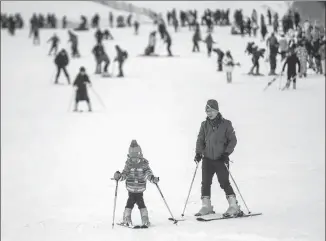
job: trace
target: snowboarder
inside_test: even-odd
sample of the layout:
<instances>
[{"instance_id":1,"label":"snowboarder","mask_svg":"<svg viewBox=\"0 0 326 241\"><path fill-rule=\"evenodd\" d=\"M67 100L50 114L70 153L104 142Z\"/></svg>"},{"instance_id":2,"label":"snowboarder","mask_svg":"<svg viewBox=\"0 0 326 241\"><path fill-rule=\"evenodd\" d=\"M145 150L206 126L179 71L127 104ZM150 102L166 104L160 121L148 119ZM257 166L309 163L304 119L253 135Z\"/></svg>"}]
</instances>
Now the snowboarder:
<instances>
[{"instance_id":1,"label":"snowboarder","mask_svg":"<svg viewBox=\"0 0 326 241\"><path fill-rule=\"evenodd\" d=\"M124 61L128 58L128 54L127 51L122 50L118 45L115 45L115 48L117 52L117 55L115 59L113 60L116 62L118 62L119 73L117 77L124 77L123 68L122 70Z\"/></svg>"},{"instance_id":2,"label":"snowboarder","mask_svg":"<svg viewBox=\"0 0 326 241\"><path fill-rule=\"evenodd\" d=\"M47 43L52 42L52 44L48 54L49 56L51 55L53 50L54 50L54 54L56 55L58 50L58 44L60 41L60 40L56 34L54 34L47 42Z\"/></svg>"},{"instance_id":3,"label":"snowboarder","mask_svg":"<svg viewBox=\"0 0 326 241\"><path fill-rule=\"evenodd\" d=\"M116 171L114 174L114 179L117 181L126 181L126 188L128 191L128 198L123 215L123 220L122 224L127 226L131 226L133 225L131 217L132 211L136 203L139 208L142 222L142 225L150 226L147 208L144 201L143 194L146 189L146 183L148 179L152 183L157 184L159 181L159 177L155 177L150 167L149 166L149 162L143 156L141 148L138 144L136 140L132 140L131 144L130 144L128 157L124 168L122 172Z\"/></svg>"},{"instance_id":4,"label":"snowboarder","mask_svg":"<svg viewBox=\"0 0 326 241\"><path fill-rule=\"evenodd\" d=\"M299 72L300 74L301 70L300 62L296 54L294 49L290 49L290 54L285 61L285 62L282 69L282 75L284 71L287 64L287 79L286 88L289 88L291 83L291 79L293 82L293 89L296 89L296 76L297 74L296 69L296 65L298 65Z\"/></svg>"},{"instance_id":5,"label":"snowboarder","mask_svg":"<svg viewBox=\"0 0 326 241\"><path fill-rule=\"evenodd\" d=\"M108 74L107 73L110 62L110 60L106 52L105 51L104 47L101 43L97 43L94 47L92 51L92 52L94 55L96 61L96 65L95 74L101 74L102 72L101 66L103 61L105 65L103 71L104 71L104 75Z\"/></svg>"},{"instance_id":6,"label":"snowboarder","mask_svg":"<svg viewBox=\"0 0 326 241\"><path fill-rule=\"evenodd\" d=\"M65 49L62 49L58 54L55 59L55 63L57 67L57 72L55 82L55 84L58 84L58 79L60 75L62 69L67 79L69 86L70 84L70 78L68 73L66 69L66 68L69 63L69 58L67 53Z\"/></svg>"},{"instance_id":7,"label":"snowboarder","mask_svg":"<svg viewBox=\"0 0 326 241\"><path fill-rule=\"evenodd\" d=\"M93 111L92 110L90 101L87 90L87 86L88 84L91 88L91 82L89 79L88 75L86 74L86 70L84 67L80 67L80 71L77 76L73 84L74 87L76 87L76 92L75 105L74 112L77 112L78 110L78 105L79 101L86 101L88 105L89 112Z\"/></svg>"},{"instance_id":8,"label":"snowboarder","mask_svg":"<svg viewBox=\"0 0 326 241\"><path fill-rule=\"evenodd\" d=\"M229 168L229 157L232 153L237 143L237 139L235 133L232 122L224 118L219 111L219 106L216 100L211 99L207 101L205 109L207 116L206 120L202 122L196 144L196 154L194 160L197 164L203 159L202 168L202 186L201 190L202 208L194 216L200 216L214 213L210 198L211 196L211 185L214 174L216 173L221 188L224 190L229 206L227 211L222 215L228 217L235 217L243 215L232 187L229 180L229 173L227 167Z\"/></svg>"}]
</instances>

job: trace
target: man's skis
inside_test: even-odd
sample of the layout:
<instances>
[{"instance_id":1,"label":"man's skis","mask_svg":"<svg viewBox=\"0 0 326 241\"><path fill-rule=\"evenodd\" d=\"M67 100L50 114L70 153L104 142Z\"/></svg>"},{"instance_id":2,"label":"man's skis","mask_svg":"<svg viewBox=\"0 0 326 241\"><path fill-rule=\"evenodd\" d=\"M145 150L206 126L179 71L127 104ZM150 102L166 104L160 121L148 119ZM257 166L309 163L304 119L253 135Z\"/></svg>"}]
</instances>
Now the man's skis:
<instances>
[{"instance_id":1,"label":"man's skis","mask_svg":"<svg viewBox=\"0 0 326 241\"><path fill-rule=\"evenodd\" d=\"M128 228L133 229L145 229L150 227L146 225L133 225L129 226L124 224L125 223L116 223L117 225Z\"/></svg>"},{"instance_id":2,"label":"man's skis","mask_svg":"<svg viewBox=\"0 0 326 241\"><path fill-rule=\"evenodd\" d=\"M200 221L205 222L217 220L230 219L239 218L250 217L255 216L262 215L262 213L251 213L249 214L244 214L241 216L232 217L226 216L226 217L220 214L215 215L211 215L208 217L203 216L201 217L196 218L197 221Z\"/></svg>"}]
</instances>

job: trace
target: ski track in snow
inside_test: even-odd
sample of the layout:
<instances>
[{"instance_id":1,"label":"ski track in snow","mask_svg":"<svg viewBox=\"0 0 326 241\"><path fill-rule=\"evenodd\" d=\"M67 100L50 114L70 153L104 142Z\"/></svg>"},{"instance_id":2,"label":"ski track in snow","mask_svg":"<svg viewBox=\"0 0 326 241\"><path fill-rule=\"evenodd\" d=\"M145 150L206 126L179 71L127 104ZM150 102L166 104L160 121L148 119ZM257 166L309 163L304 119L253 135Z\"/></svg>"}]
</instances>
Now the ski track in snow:
<instances>
[{"instance_id":1,"label":"ski track in snow","mask_svg":"<svg viewBox=\"0 0 326 241\"><path fill-rule=\"evenodd\" d=\"M55 68L52 57L48 57L49 44L45 44L54 30L40 30L41 46L35 47L28 37L28 29L18 30L16 38L10 37L4 29L1 33L1 201L2 226L1 239L5 241L60 241L149 240L190 241L194 240L243 241L319 241L324 240L325 203L324 199L325 135L325 79L310 72L308 79L298 79L297 90L278 91L278 80L264 93L263 89L271 77L266 76L254 78L244 75L250 69L251 59L243 53L249 37L229 36L230 28L216 27L213 36L222 49L231 49L232 56L243 65L233 71L233 84L227 84L225 74L216 72L216 54L209 59L205 53L205 46L201 44L201 53L191 53L191 34L186 27L176 34L171 28L172 50L180 58L143 58L135 56L142 53L148 41L148 35L154 26L146 25L140 27L140 36L134 36L132 29L111 29L116 40L105 42L105 46L111 59L115 56L114 45L118 44L129 52L129 58L125 64L125 78L100 78L92 74L96 65L90 52L95 42L94 31L79 34L81 59L71 59L67 70L73 80L81 64L85 66L95 89L106 105L105 111L91 89L89 93L95 113L72 113L67 111L73 91L71 86L63 85L53 86ZM146 230L134 230L116 226L111 230L115 184L110 179L115 171L123 169L131 139L137 139L156 176L160 176L160 187L175 217L181 214L195 167L193 160L196 140L201 121L205 119L204 109L206 102L210 97L218 100L222 114L232 121L239 142L232 157L231 171L248 205L252 212L263 212L262 216L241 219L213 221L208 223L198 223L192 216L200 207L200 186L201 172L198 170L185 215L190 219L175 225L167 220L169 213L157 189L149 182L144 197L153 227ZM224 212L228 206L225 197L215 178L212 187L212 202L217 212ZM127 197L127 192L123 183L119 183L116 222L120 222ZM68 37L66 31L55 30L61 39L60 47L70 49L66 43ZM139 209L135 206L133 213L133 223L140 223ZM268 64L261 60L261 73L268 73ZM157 52L163 54L165 49L158 40ZM6 12L5 3L1 2L2 11ZM65 78L62 74L59 81L65 84ZM282 68L278 62L277 73ZM239 201L244 211L244 206L239 196Z\"/></svg>"}]
</instances>

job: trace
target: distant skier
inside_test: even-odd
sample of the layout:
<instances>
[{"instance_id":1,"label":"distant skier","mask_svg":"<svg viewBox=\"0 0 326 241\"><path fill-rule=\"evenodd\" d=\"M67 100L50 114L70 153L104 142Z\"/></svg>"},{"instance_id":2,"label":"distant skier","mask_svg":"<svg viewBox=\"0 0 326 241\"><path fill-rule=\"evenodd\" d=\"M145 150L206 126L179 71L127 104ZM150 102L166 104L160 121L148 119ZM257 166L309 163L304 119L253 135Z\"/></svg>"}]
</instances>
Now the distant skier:
<instances>
[{"instance_id":1,"label":"distant skier","mask_svg":"<svg viewBox=\"0 0 326 241\"><path fill-rule=\"evenodd\" d=\"M95 37L98 44L101 44L104 36L101 30L100 31L99 27L95 33Z\"/></svg>"},{"instance_id":2,"label":"distant skier","mask_svg":"<svg viewBox=\"0 0 326 241\"><path fill-rule=\"evenodd\" d=\"M104 30L103 34L103 38L106 40L114 40L114 38L110 31L107 29L105 30Z\"/></svg>"},{"instance_id":3,"label":"distant skier","mask_svg":"<svg viewBox=\"0 0 326 241\"><path fill-rule=\"evenodd\" d=\"M153 54L155 52L156 40L156 31L154 31L150 33L149 38L149 42L147 47L145 48L144 55L148 55L146 56Z\"/></svg>"},{"instance_id":4,"label":"distant skier","mask_svg":"<svg viewBox=\"0 0 326 241\"><path fill-rule=\"evenodd\" d=\"M192 52L200 52L199 43L199 41L203 40L201 38L200 28L198 27L197 27L194 34L192 38L193 43L193 47Z\"/></svg>"},{"instance_id":5,"label":"distant skier","mask_svg":"<svg viewBox=\"0 0 326 241\"><path fill-rule=\"evenodd\" d=\"M110 62L110 60L105 50L103 45L101 43L97 43L94 47L92 51L92 52L94 55L96 61L96 65L95 74L101 74L102 72L102 63L104 62L105 65L103 71L105 76L106 74L107 76L108 69Z\"/></svg>"},{"instance_id":6,"label":"distant skier","mask_svg":"<svg viewBox=\"0 0 326 241\"><path fill-rule=\"evenodd\" d=\"M239 65L239 63L235 63L231 54L230 51L226 51L225 57L224 60L225 70L227 78L227 83L231 83L232 81L232 73L235 65Z\"/></svg>"},{"instance_id":7,"label":"distant skier","mask_svg":"<svg viewBox=\"0 0 326 241\"><path fill-rule=\"evenodd\" d=\"M68 29L69 38L68 42L71 42L71 49L72 53L71 53L73 58L75 57L79 58L80 56L80 54L78 48L78 39L77 35L73 34L73 32L69 30Z\"/></svg>"},{"instance_id":8,"label":"distant skier","mask_svg":"<svg viewBox=\"0 0 326 241\"><path fill-rule=\"evenodd\" d=\"M171 50L171 46L172 42L171 37L167 30L166 31L164 35L164 42L168 45L166 46L167 48L168 56L173 56Z\"/></svg>"},{"instance_id":9,"label":"distant skier","mask_svg":"<svg viewBox=\"0 0 326 241\"><path fill-rule=\"evenodd\" d=\"M299 78L302 78L302 76L307 77L307 69L308 57L308 52L304 44L304 41L300 40L302 41L299 41L298 46L295 51L297 56L298 56L300 63L300 67Z\"/></svg>"},{"instance_id":10,"label":"distant skier","mask_svg":"<svg viewBox=\"0 0 326 241\"><path fill-rule=\"evenodd\" d=\"M139 27L140 24L139 23L137 20L135 20L133 26L134 24L134 34L137 35L138 35Z\"/></svg>"},{"instance_id":11,"label":"distant skier","mask_svg":"<svg viewBox=\"0 0 326 241\"><path fill-rule=\"evenodd\" d=\"M141 148L138 144L136 140L132 140L129 149L128 153L128 157L126 161L125 166L122 172L116 171L114 174L114 179L117 181L126 181L126 188L128 191L128 198L123 215L123 220L122 224L128 226L133 226L132 219L132 211L136 203L139 208L142 222L142 225L150 226L149 218L147 209L144 201L143 194L146 189L146 184L147 180L156 185L159 181L159 177L155 177L150 167L149 166L149 162L143 156Z\"/></svg>"},{"instance_id":12,"label":"distant skier","mask_svg":"<svg viewBox=\"0 0 326 241\"><path fill-rule=\"evenodd\" d=\"M206 44L207 50L207 54L209 58L211 55L212 50L214 42L215 43L216 43L213 39L212 35L210 34L212 33L208 33L208 34L205 39L204 41Z\"/></svg>"},{"instance_id":13,"label":"distant skier","mask_svg":"<svg viewBox=\"0 0 326 241\"><path fill-rule=\"evenodd\" d=\"M211 99L207 101L205 109L207 116L206 120L202 122L196 143L196 154L194 160L197 165L202 159L202 173L201 192L202 206L198 213L194 216L200 216L214 213L211 203L211 186L213 177L216 173L218 181L226 196L229 206L227 211L222 215L226 217L235 217L242 216L243 214L237 201L235 193L230 183L228 170L230 161L229 157L233 152L237 143L236 135L231 121L224 118L219 111L219 106L216 100Z\"/></svg>"},{"instance_id":14,"label":"distant skier","mask_svg":"<svg viewBox=\"0 0 326 241\"><path fill-rule=\"evenodd\" d=\"M70 78L66 68L69 63L69 58L67 53L65 49L62 49L58 54L55 59L55 63L57 67L57 73L56 75L55 84L58 84L58 79L60 75L62 69L67 79L69 86L70 84Z\"/></svg>"},{"instance_id":15,"label":"distant skier","mask_svg":"<svg viewBox=\"0 0 326 241\"><path fill-rule=\"evenodd\" d=\"M92 110L90 101L87 90L87 86L88 84L91 88L91 82L88 76L84 67L81 67L79 72L73 84L74 87L76 87L76 91L75 106L74 110L75 112L78 111L78 103L81 101L86 101L88 105L89 112L93 111Z\"/></svg>"},{"instance_id":16,"label":"distant skier","mask_svg":"<svg viewBox=\"0 0 326 241\"><path fill-rule=\"evenodd\" d=\"M51 42L52 44L50 49L48 55L51 55L52 53L53 50L55 55L56 55L58 50L58 44L60 41L60 40L56 34L54 34L47 42L47 43Z\"/></svg>"},{"instance_id":17,"label":"distant skier","mask_svg":"<svg viewBox=\"0 0 326 241\"><path fill-rule=\"evenodd\" d=\"M174 22L172 22L175 32L178 32L179 26L179 22L177 18L175 16L175 19L174 17L172 21Z\"/></svg>"},{"instance_id":18,"label":"distant skier","mask_svg":"<svg viewBox=\"0 0 326 241\"><path fill-rule=\"evenodd\" d=\"M33 27L33 44L36 45L40 45L40 40L39 29L39 25L37 25Z\"/></svg>"},{"instance_id":19,"label":"distant skier","mask_svg":"<svg viewBox=\"0 0 326 241\"><path fill-rule=\"evenodd\" d=\"M225 54L224 53L221 49L217 48L212 50L215 52L216 52L218 57L217 62L218 66L217 71L223 71L223 59Z\"/></svg>"},{"instance_id":20,"label":"distant skier","mask_svg":"<svg viewBox=\"0 0 326 241\"><path fill-rule=\"evenodd\" d=\"M15 34L16 27L16 23L15 19L13 15L10 15L8 19L8 30L10 35L14 36Z\"/></svg>"},{"instance_id":21,"label":"distant skier","mask_svg":"<svg viewBox=\"0 0 326 241\"><path fill-rule=\"evenodd\" d=\"M270 70L269 75L276 75L275 70L276 72L277 62L276 57L277 57L279 45L278 41L273 32L270 37L267 39L266 44L268 48L269 46L269 54Z\"/></svg>"},{"instance_id":22,"label":"distant skier","mask_svg":"<svg viewBox=\"0 0 326 241\"><path fill-rule=\"evenodd\" d=\"M254 46L252 52L252 61L253 65L251 69L248 74L251 75L261 75L259 71L259 60L260 58L264 58L265 49L258 49L258 47L256 46ZM256 67L256 73L254 74L253 72Z\"/></svg>"},{"instance_id":23,"label":"distant skier","mask_svg":"<svg viewBox=\"0 0 326 241\"><path fill-rule=\"evenodd\" d=\"M115 45L115 48L117 52L117 55L115 59L113 60L116 62L118 62L119 73L117 77L124 77L123 66L123 65L125 61L128 57L128 55L127 51L122 50L118 45Z\"/></svg>"},{"instance_id":24,"label":"distant skier","mask_svg":"<svg viewBox=\"0 0 326 241\"><path fill-rule=\"evenodd\" d=\"M285 87L288 88L290 87L291 81L293 81L293 89L296 89L296 77L297 73L296 69L296 65L298 65L298 71L300 74L301 70L300 62L293 48L290 50L290 54L286 59L282 69L282 75L284 71L286 66L287 66L287 82Z\"/></svg>"}]
</instances>

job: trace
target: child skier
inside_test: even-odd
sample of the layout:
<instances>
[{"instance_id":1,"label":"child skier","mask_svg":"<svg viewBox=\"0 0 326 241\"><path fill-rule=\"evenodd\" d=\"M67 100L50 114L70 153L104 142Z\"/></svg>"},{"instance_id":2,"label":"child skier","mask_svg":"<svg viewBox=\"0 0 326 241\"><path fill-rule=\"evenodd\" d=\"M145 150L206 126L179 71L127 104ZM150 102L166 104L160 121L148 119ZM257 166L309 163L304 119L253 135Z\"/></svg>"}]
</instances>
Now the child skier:
<instances>
[{"instance_id":1,"label":"child skier","mask_svg":"<svg viewBox=\"0 0 326 241\"><path fill-rule=\"evenodd\" d=\"M224 61L226 74L227 78L227 83L231 83L232 81L232 73L234 66L235 65L239 65L239 63L234 63L233 57L232 56L230 52L231 51L226 51L225 57Z\"/></svg>"},{"instance_id":2,"label":"child skier","mask_svg":"<svg viewBox=\"0 0 326 241\"><path fill-rule=\"evenodd\" d=\"M115 172L114 179L118 181L122 181L126 180L126 187L128 191L128 198L126 206L123 215L123 220L122 224L128 226L132 226L131 213L135 203L136 203L140 211L142 223L145 227L150 225L147 208L146 208L143 197L143 193L146 189L146 181L148 180L152 183L159 183L159 177L155 177L152 172L150 168L147 160L143 157L141 148L138 144L136 140L132 140L131 144L129 148L129 154L124 169L121 174L119 171Z\"/></svg>"}]
</instances>

